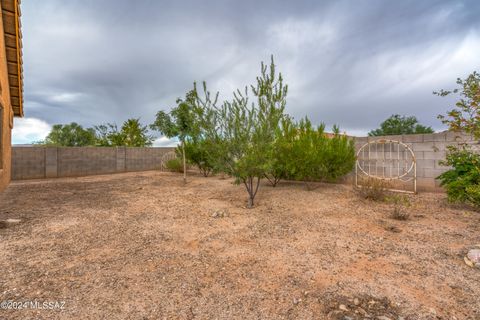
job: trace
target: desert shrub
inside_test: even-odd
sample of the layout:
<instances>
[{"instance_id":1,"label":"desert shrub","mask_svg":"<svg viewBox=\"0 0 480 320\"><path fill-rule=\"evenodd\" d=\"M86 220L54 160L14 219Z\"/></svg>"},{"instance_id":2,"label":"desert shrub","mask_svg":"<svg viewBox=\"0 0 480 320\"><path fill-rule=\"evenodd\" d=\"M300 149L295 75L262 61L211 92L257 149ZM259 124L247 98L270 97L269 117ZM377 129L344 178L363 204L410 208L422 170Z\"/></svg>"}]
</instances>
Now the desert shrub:
<instances>
[{"instance_id":1,"label":"desert shrub","mask_svg":"<svg viewBox=\"0 0 480 320\"><path fill-rule=\"evenodd\" d=\"M185 147L186 161L190 164L196 166L205 177L209 176L214 170L214 162L212 158L212 143L205 139L198 139L194 140L185 142ZM181 152L181 149L176 152Z\"/></svg>"},{"instance_id":2,"label":"desert shrub","mask_svg":"<svg viewBox=\"0 0 480 320\"><path fill-rule=\"evenodd\" d=\"M405 208L401 205L394 205L393 207L393 211L391 217L396 220L406 221L407 220L411 217L410 216L409 212L405 210Z\"/></svg>"},{"instance_id":3,"label":"desert shrub","mask_svg":"<svg viewBox=\"0 0 480 320\"><path fill-rule=\"evenodd\" d=\"M449 201L454 202L466 203L480 209L480 156L465 146L456 147L450 146L446 159L442 164L453 168L437 177L446 189ZM439 115L438 117L443 123L448 125L450 130L465 132L469 134L478 141L480 137L480 73L475 71L464 79L457 78L457 83L459 87L453 90L442 90L434 93L440 96L447 96L451 94L459 94L459 99L454 105L453 109L448 111L446 115Z\"/></svg>"},{"instance_id":4,"label":"desert shrub","mask_svg":"<svg viewBox=\"0 0 480 320\"><path fill-rule=\"evenodd\" d=\"M467 147L450 147L445 161L442 162L442 165L450 166L453 168L445 172L437 178L441 181L441 185L446 189L449 201L459 203L467 203L476 207L480 207L480 155L475 153Z\"/></svg>"},{"instance_id":5,"label":"desert shrub","mask_svg":"<svg viewBox=\"0 0 480 320\"><path fill-rule=\"evenodd\" d=\"M401 205L407 207L408 207L411 205L410 200L408 196L403 194L390 194L385 196L385 202L395 205Z\"/></svg>"},{"instance_id":6,"label":"desert shrub","mask_svg":"<svg viewBox=\"0 0 480 320\"><path fill-rule=\"evenodd\" d=\"M334 181L352 171L355 165L356 155L353 140L344 135L340 134L339 128L335 126L333 129L334 135L328 138L326 145L326 150L322 150L325 154L323 158L326 168L326 174L324 179L328 181Z\"/></svg>"},{"instance_id":7,"label":"desert shrub","mask_svg":"<svg viewBox=\"0 0 480 320\"><path fill-rule=\"evenodd\" d=\"M181 159L177 158L169 160L165 163L165 167L169 170L175 172L183 173L183 164Z\"/></svg>"},{"instance_id":8,"label":"desert shrub","mask_svg":"<svg viewBox=\"0 0 480 320\"><path fill-rule=\"evenodd\" d=\"M293 152L293 145L296 135L296 125L288 116L281 120L281 125L276 129L275 138L271 148L267 151L269 152L268 156L267 168L265 173L265 177L274 188L281 179L289 178L289 167L295 158L295 154Z\"/></svg>"},{"instance_id":9,"label":"desert shrub","mask_svg":"<svg viewBox=\"0 0 480 320\"><path fill-rule=\"evenodd\" d=\"M369 177L362 179L358 192L361 197L365 199L376 201L383 201L387 198L389 185L387 181Z\"/></svg>"},{"instance_id":10,"label":"desert shrub","mask_svg":"<svg viewBox=\"0 0 480 320\"><path fill-rule=\"evenodd\" d=\"M466 189L468 203L472 204L473 205L478 208L479 206L480 208L480 185L479 184L468 186Z\"/></svg>"},{"instance_id":11,"label":"desert shrub","mask_svg":"<svg viewBox=\"0 0 480 320\"><path fill-rule=\"evenodd\" d=\"M406 207L410 206L410 201L408 197L404 195L401 195L395 194L393 195L389 195L385 197L385 201L392 204L393 208L391 216L393 219L400 220L404 221L409 219L410 218L410 214L409 213L406 209Z\"/></svg>"},{"instance_id":12,"label":"desert shrub","mask_svg":"<svg viewBox=\"0 0 480 320\"><path fill-rule=\"evenodd\" d=\"M288 175L297 180L304 181L308 189L312 188L311 182L319 181L326 176L327 172L326 162L324 158L326 154L324 151L327 150L327 137L324 131L324 125L322 124L316 127L312 125L308 118L304 118L298 123L296 129L296 134L293 140L291 161L287 164L288 170Z\"/></svg>"},{"instance_id":13,"label":"desert shrub","mask_svg":"<svg viewBox=\"0 0 480 320\"><path fill-rule=\"evenodd\" d=\"M325 181L332 182L348 173L353 169L355 162L355 152L353 141L346 136L340 134L338 128L334 126L334 134L328 137L324 130L324 124L314 127L306 117L298 123L286 126L280 140L280 146L276 151L276 157L280 159L277 163L277 169L286 177L305 182L309 190L313 187L312 182Z\"/></svg>"}]
</instances>

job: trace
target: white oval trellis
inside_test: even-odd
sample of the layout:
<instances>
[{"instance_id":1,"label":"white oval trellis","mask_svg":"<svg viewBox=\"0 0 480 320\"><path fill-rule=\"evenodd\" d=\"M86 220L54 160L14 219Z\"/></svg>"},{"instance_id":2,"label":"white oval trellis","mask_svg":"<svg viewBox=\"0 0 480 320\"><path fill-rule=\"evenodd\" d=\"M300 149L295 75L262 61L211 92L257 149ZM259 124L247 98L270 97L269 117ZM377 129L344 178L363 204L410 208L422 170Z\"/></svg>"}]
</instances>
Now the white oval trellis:
<instances>
[{"instance_id":1,"label":"white oval trellis","mask_svg":"<svg viewBox=\"0 0 480 320\"><path fill-rule=\"evenodd\" d=\"M416 159L413 150L407 145L399 141L384 139L377 139L379 140L370 141L362 146L357 152L357 156L355 172L355 184L359 187L359 174L371 178L389 181L399 181L406 182L413 181L413 193L416 193L416 180L417 176L416 169ZM412 192L412 191L392 189L393 191Z\"/></svg>"},{"instance_id":2,"label":"white oval trellis","mask_svg":"<svg viewBox=\"0 0 480 320\"><path fill-rule=\"evenodd\" d=\"M161 161L161 169L164 170L166 169L166 164L167 162L176 158L177 158L176 152L174 151L169 151L162 156Z\"/></svg>"}]
</instances>

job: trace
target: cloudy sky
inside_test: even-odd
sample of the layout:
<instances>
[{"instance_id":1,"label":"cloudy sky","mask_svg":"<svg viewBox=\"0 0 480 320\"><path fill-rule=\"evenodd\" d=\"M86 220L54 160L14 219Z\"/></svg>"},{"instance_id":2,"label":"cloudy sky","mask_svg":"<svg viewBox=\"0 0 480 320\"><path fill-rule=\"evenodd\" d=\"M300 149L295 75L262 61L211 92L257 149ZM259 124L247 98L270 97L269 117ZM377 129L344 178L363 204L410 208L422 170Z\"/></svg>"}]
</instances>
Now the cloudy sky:
<instances>
[{"instance_id":1,"label":"cloudy sky","mask_svg":"<svg viewBox=\"0 0 480 320\"><path fill-rule=\"evenodd\" d=\"M416 116L422 122L439 130L444 129L435 116L450 108L453 99L432 96L432 90L455 87L455 79L480 69L480 1L426 1L355 0L343 1L203 0L173 1L153 0L124 1L118 0L55 0L30 1L22 1L22 23L24 47L25 118L15 120L13 143L27 143L44 138L52 124L75 122L88 126L106 122L121 123L128 118L139 116L144 123L151 123L157 110L169 108L192 87L192 82L206 80L212 91L220 91L223 99L228 99L234 89L254 82L262 60L267 61L272 53L289 86L287 112L297 119L307 115L316 123L337 124L350 134L361 135L378 126L380 122L393 113ZM168 143L167 139L158 139L157 145Z\"/></svg>"}]
</instances>

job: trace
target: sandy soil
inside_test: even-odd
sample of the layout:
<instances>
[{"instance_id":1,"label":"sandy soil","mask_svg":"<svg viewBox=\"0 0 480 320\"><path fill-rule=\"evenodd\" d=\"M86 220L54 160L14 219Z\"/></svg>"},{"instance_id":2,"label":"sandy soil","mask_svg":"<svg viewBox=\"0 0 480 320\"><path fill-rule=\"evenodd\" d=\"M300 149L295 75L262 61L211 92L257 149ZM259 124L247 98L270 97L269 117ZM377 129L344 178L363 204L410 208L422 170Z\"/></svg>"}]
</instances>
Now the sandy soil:
<instances>
[{"instance_id":1,"label":"sandy soil","mask_svg":"<svg viewBox=\"0 0 480 320\"><path fill-rule=\"evenodd\" d=\"M0 226L0 300L46 302L65 301L64 306L47 304L45 309L0 310L0 319L332 319L475 319L480 319L480 270L468 267L462 260L468 249L480 242L480 213L448 206L443 194L423 194L411 197L410 220L398 221L391 218L392 205L362 200L350 186L325 184L309 192L299 183L281 183L275 189L262 184L255 209L245 209L246 193L244 189L218 177L192 177L186 187L182 185L181 176L173 173L144 172L102 176L12 183L0 196L0 219L22 219L20 223L7 223Z\"/></svg>"}]
</instances>

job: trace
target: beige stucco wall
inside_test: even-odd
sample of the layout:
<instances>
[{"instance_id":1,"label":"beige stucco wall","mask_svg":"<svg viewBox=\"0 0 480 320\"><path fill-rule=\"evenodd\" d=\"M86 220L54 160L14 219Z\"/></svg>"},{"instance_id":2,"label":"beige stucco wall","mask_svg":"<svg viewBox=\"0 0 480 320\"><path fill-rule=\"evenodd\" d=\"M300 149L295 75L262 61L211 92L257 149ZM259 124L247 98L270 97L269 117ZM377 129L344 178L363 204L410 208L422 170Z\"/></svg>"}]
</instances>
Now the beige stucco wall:
<instances>
[{"instance_id":1,"label":"beige stucco wall","mask_svg":"<svg viewBox=\"0 0 480 320\"><path fill-rule=\"evenodd\" d=\"M2 128L0 135L1 142L0 147L1 160L0 175L0 192L8 185L11 175L11 130L13 126L13 112L10 103L10 96L8 79L6 55L3 25L2 16L0 13L0 92L1 90L0 99L0 103L3 108L3 115L1 120Z\"/></svg>"}]
</instances>

